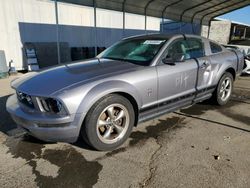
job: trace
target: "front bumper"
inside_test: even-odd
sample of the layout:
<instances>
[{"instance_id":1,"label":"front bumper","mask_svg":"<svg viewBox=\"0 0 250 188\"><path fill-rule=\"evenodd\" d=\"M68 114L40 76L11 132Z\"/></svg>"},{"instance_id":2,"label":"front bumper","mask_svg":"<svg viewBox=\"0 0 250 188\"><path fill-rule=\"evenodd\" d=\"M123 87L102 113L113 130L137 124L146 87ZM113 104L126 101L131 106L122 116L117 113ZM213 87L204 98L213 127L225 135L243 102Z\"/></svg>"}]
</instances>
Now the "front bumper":
<instances>
[{"instance_id":1,"label":"front bumper","mask_svg":"<svg viewBox=\"0 0 250 188\"><path fill-rule=\"evenodd\" d=\"M18 101L16 95L13 95L8 98L6 105L7 110L10 114L12 118L16 123L19 126L25 130L30 134L35 137L42 140L52 142L57 142L59 141L72 143L76 141L79 135L80 129L84 114L72 114L68 116L55 116L51 115L49 116L44 114L38 113L34 113L24 112L20 106Z\"/></svg>"}]
</instances>

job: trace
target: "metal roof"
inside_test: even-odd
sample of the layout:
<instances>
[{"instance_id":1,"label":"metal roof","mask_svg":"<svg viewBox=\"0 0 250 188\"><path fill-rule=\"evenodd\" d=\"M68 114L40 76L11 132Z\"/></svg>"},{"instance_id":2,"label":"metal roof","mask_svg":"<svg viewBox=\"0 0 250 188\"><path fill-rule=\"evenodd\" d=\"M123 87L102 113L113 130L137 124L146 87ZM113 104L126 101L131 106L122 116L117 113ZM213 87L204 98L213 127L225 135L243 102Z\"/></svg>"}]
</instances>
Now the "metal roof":
<instances>
[{"instance_id":1,"label":"metal roof","mask_svg":"<svg viewBox=\"0 0 250 188\"><path fill-rule=\"evenodd\" d=\"M210 20L218 16L246 6L250 4L250 0L58 0L59 2L63 2L70 3L99 8L111 10L120 11L137 14L169 19L177 21L200 23L204 25L208 25Z\"/></svg>"}]
</instances>

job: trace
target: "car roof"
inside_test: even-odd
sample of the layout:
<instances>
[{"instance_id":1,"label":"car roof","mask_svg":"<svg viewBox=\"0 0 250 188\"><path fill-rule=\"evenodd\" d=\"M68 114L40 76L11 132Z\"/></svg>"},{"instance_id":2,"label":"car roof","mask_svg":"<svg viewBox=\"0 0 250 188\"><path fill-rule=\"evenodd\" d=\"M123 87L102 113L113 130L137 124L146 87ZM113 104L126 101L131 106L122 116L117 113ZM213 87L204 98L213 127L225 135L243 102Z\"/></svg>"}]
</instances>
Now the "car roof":
<instances>
[{"instance_id":1,"label":"car roof","mask_svg":"<svg viewBox=\"0 0 250 188\"><path fill-rule=\"evenodd\" d=\"M145 40L150 39L165 39L165 40L169 39L173 37L180 36L195 37L197 37L202 38L202 37L197 35L193 35L187 34L188 35L182 34L142 34L144 35L140 35L128 37L123 40L132 39L147 39Z\"/></svg>"}]
</instances>

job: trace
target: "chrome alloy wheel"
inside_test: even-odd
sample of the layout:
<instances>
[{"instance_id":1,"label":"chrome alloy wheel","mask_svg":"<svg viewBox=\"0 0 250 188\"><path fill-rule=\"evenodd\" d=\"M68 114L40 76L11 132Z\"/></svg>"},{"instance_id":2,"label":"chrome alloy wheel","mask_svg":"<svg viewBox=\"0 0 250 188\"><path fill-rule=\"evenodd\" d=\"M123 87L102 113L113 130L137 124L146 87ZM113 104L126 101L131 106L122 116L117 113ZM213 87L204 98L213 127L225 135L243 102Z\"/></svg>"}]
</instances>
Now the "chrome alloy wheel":
<instances>
[{"instance_id":1,"label":"chrome alloy wheel","mask_svg":"<svg viewBox=\"0 0 250 188\"><path fill-rule=\"evenodd\" d=\"M223 81L221 85L220 92L219 91L220 98L222 101L226 101L230 96L232 91L232 80L228 77L226 77Z\"/></svg>"},{"instance_id":2,"label":"chrome alloy wheel","mask_svg":"<svg viewBox=\"0 0 250 188\"><path fill-rule=\"evenodd\" d=\"M116 143L119 140L124 137L128 129L130 121L128 111L126 107L120 104L111 104L102 111L97 121L96 130L99 138L103 143L110 144Z\"/></svg>"}]
</instances>

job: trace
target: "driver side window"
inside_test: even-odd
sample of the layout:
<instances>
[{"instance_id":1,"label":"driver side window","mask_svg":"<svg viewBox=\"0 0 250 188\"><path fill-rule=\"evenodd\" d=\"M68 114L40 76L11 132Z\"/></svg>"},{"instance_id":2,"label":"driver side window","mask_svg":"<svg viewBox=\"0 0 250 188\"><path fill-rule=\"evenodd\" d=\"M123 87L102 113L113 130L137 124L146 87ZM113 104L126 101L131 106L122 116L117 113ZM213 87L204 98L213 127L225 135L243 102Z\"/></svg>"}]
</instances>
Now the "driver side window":
<instances>
[{"instance_id":1,"label":"driver side window","mask_svg":"<svg viewBox=\"0 0 250 188\"><path fill-rule=\"evenodd\" d=\"M177 55L181 55L179 56L183 55L184 56L184 60L190 59L191 57L189 53L188 52L188 45L186 40L182 39L182 40L175 41L175 42L171 44L167 51L166 57L168 58L175 59L173 58Z\"/></svg>"}]
</instances>

